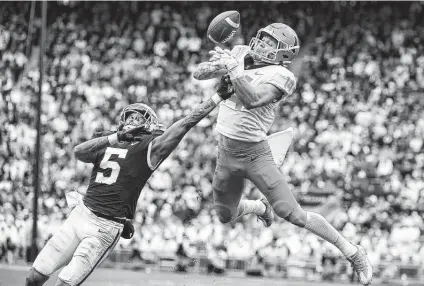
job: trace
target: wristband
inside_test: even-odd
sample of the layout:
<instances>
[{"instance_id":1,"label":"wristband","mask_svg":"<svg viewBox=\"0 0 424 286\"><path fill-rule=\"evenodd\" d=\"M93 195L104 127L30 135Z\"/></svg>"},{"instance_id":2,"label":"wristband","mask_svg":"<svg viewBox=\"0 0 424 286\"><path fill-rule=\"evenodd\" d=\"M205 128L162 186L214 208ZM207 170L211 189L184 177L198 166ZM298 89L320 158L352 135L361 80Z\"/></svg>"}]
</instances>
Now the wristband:
<instances>
[{"instance_id":1,"label":"wristband","mask_svg":"<svg viewBox=\"0 0 424 286\"><path fill-rule=\"evenodd\" d=\"M215 93L211 98L213 102L217 105L223 100L218 94L219 93Z\"/></svg>"},{"instance_id":2,"label":"wristband","mask_svg":"<svg viewBox=\"0 0 424 286\"><path fill-rule=\"evenodd\" d=\"M109 135L107 138L110 144L113 145L119 142L118 139L117 133L116 133Z\"/></svg>"}]
</instances>

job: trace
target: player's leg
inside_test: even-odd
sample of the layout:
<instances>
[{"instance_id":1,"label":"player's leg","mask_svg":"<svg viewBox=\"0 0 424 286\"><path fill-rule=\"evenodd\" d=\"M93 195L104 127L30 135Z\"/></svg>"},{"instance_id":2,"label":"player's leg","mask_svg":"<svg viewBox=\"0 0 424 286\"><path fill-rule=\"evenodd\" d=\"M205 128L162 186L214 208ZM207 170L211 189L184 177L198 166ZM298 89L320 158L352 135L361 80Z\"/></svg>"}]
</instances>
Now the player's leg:
<instances>
[{"instance_id":1,"label":"player's leg","mask_svg":"<svg viewBox=\"0 0 424 286\"><path fill-rule=\"evenodd\" d=\"M273 134L267 137L267 141L274 161L277 165L277 166L281 166L283 162L287 152L290 146L294 136L294 129L291 127L287 129ZM244 210L241 215L250 214L256 214L261 221L263 221L264 225L268 227L273 223L274 217L271 206L265 198L262 198L258 200L240 200L239 208ZM266 155L269 151L265 141L258 144L257 147L252 150L248 156L253 159L259 156Z\"/></svg>"},{"instance_id":2,"label":"player's leg","mask_svg":"<svg viewBox=\"0 0 424 286\"><path fill-rule=\"evenodd\" d=\"M123 226L114 222L103 219L85 216L83 231L82 229L78 235L84 237L78 246L69 264L65 266L59 274L56 286L72 286L81 285L101 262L105 259L114 248L119 240Z\"/></svg>"},{"instance_id":3,"label":"player's leg","mask_svg":"<svg viewBox=\"0 0 424 286\"><path fill-rule=\"evenodd\" d=\"M289 186L283 177L272 157L271 152L266 152L254 160L247 171L247 178L253 182L265 196L271 205L274 211L277 215L298 226L308 230L336 246L354 265L363 284L368 284L372 277L372 271L371 266L362 247L353 245L348 241L321 215L317 213L304 210L297 202Z\"/></svg>"},{"instance_id":4,"label":"player's leg","mask_svg":"<svg viewBox=\"0 0 424 286\"><path fill-rule=\"evenodd\" d=\"M233 220L245 215L250 214L254 214L263 220L266 226L270 226L273 221L273 215L271 207L266 199L262 198L264 199L254 200L245 199L239 200L236 214L233 219ZM244 177L250 179L246 172L250 168L251 162L260 158L266 147L268 148L267 151L270 152L269 147L265 141L254 145L247 149L243 150L240 154L244 159L239 162L244 165L239 168L244 170L243 175ZM220 156L230 161L229 165L234 163L238 158ZM231 192L231 186L224 186L229 189L227 192ZM221 160L222 162L226 163L222 158ZM217 165L217 171L218 169L218 163ZM262 218L265 217L265 220ZM241 198L241 192L240 195Z\"/></svg>"},{"instance_id":5,"label":"player's leg","mask_svg":"<svg viewBox=\"0 0 424 286\"><path fill-rule=\"evenodd\" d=\"M62 224L58 232L53 235L38 255L26 278L26 286L41 286L47 281L50 275L70 261L75 250L79 244L79 240L74 229L74 225L78 219L78 215L74 209L66 220Z\"/></svg>"},{"instance_id":6,"label":"player's leg","mask_svg":"<svg viewBox=\"0 0 424 286\"><path fill-rule=\"evenodd\" d=\"M214 206L219 219L223 223L227 223L232 221L238 217L239 210L238 208L244 187L244 174L242 157L231 154L220 147L219 146L217 157L217 162L213 180L213 186Z\"/></svg>"}]
</instances>

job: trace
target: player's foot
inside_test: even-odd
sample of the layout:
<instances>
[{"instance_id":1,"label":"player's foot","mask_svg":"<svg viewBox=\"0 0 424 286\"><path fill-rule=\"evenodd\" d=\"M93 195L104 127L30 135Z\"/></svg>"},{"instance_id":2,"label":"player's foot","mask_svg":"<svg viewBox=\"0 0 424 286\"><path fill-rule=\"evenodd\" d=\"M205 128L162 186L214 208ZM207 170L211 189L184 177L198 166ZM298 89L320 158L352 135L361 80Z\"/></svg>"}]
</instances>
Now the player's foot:
<instances>
[{"instance_id":1,"label":"player's foot","mask_svg":"<svg viewBox=\"0 0 424 286\"><path fill-rule=\"evenodd\" d=\"M361 284L365 285L369 285L371 282L373 274L372 269L372 267L369 261L365 250L362 246L358 245L355 246L359 249L358 250L353 256L347 257L348 261L350 262L357 274L359 278Z\"/></svg>"},{"instance_id":2,"label":"player's foot","mask_svg":"<svg viewBox=\"0 0 424 286\"><path fill-rule=\"evenodd\" d=\"M259 219L263 222L266 227L268 227L272 224L274 220L274 216L272 208L269 202L264 197L259 200L262 202L263 202L266 208L264 214L262 215L258 215L258 219Z\"/></svg>"}]
</instances>

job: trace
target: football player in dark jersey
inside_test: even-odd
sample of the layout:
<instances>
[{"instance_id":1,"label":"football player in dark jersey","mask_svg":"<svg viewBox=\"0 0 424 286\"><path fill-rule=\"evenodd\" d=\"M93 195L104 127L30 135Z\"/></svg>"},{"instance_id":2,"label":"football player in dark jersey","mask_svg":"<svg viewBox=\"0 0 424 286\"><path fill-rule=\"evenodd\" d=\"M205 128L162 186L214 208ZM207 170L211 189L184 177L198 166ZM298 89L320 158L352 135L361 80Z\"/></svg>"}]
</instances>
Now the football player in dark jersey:
<instances>
[{"instance_id":1,"label":"football player in dark jersey","mask_svg":"<svg viewBox=\"0 0 424 286\"><path fill-rule=\"evenodd\" d=\"M76 206L61 226L59 231L49 240L37 257L26 279L26 286L36 286L43 285L52 273L64 266L59 275L55 286L72 286L81 285L92 272L113 249L121 236L125 238L131 238L134 231L131 221L134 217L136 206L140 193L149 177L160 164L177 146L187 132L214 109L218 103L230 97L234 90L227 77L222 77L217 92L207 101L197 106L184 118L176 122L163 132L156 130L159 125L155 112L145 104L137 103L125 107L120 116L118 130L112 134L91 139L76 146L74 150L76 158L84 162L94 164L89 185L84 199Z\"/></svg>"}]
</instances>

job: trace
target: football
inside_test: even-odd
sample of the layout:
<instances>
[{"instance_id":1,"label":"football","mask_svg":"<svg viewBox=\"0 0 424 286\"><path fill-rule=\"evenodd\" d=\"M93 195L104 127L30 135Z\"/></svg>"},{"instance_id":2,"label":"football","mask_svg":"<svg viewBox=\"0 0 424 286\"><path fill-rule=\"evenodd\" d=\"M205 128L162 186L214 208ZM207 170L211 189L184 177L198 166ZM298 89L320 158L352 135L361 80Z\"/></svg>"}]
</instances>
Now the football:
<instances>
[{"instance_id":1,"label":"football","mask_svg":"<svg viewBox=\"0 0 424 286\"><path fill-rule=\"evenodd\" d=\"M240 15L238 11L227 11L222 13L221 13L214 18L211 22L208 28L207 32L207 36L210 41L216 44L227 44L231 42L238 29L240 25Z\"/></svg>"}]
</instances>

